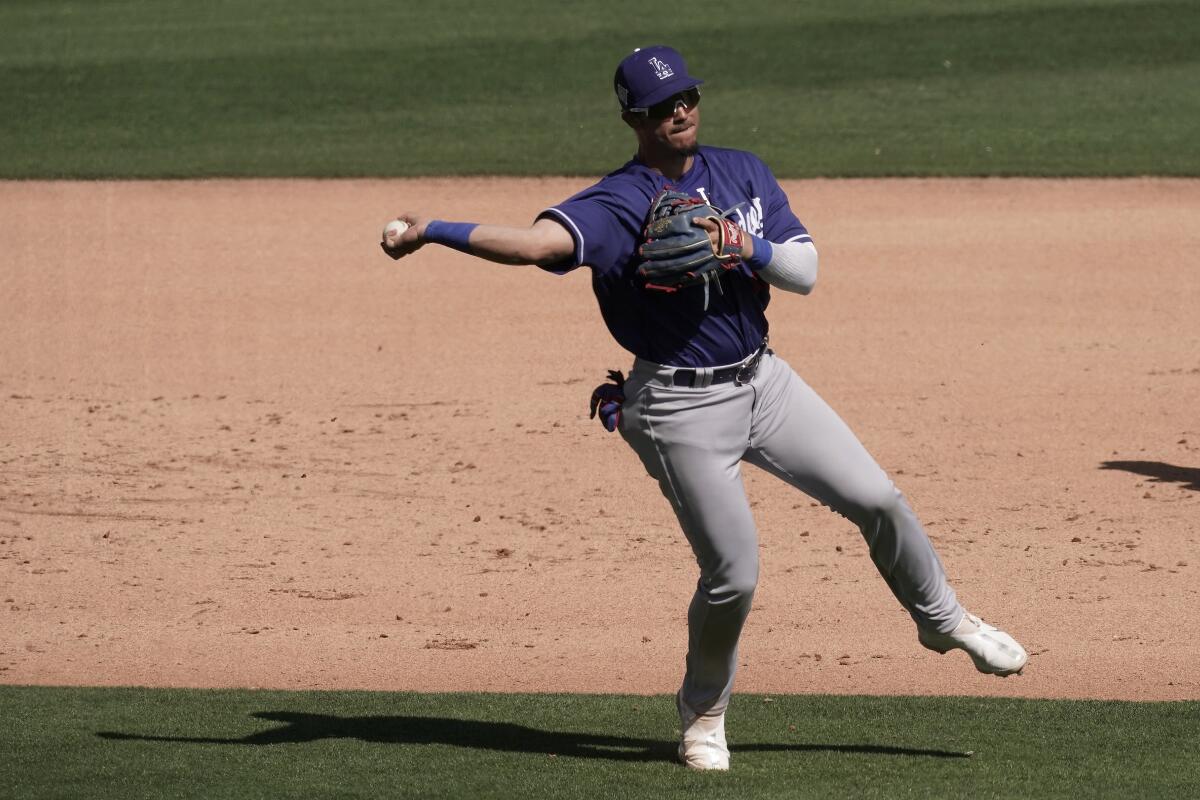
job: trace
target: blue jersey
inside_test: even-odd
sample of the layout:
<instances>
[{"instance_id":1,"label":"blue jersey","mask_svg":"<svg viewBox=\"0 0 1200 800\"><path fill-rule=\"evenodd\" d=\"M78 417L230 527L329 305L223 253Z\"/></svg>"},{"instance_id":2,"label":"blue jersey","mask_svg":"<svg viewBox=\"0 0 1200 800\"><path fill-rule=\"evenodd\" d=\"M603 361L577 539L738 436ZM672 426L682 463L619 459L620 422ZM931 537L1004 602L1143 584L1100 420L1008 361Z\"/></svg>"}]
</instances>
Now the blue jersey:
<instances>
[{"instance_id":1,"label":"blue jersey","mask_svg":"<svg viewBox=\"0 0 1200 800\"><path fill-rule=\"evenodd\" d=\"M637 356L666 366L705 367L736 363L757 348L768 331L765 308L770 300L769 287L745 265L724 275L717 286L688 288L672 295L644 289L637 281L638 247L648 211L655 197L665 188L686 192L724 210L735 209L732 216L744 230L772 242L811 241L807 231L791 210L786 196L766 164L749 152L703 146L695 156L692 167L677 180L670 181L635 158L590 187L538 215L556 220L571 233L576 247L569 262L545 268L561 274L585 265L592 269L592 286L608 329L619 344Z\"/></svg>"}]
</instances>

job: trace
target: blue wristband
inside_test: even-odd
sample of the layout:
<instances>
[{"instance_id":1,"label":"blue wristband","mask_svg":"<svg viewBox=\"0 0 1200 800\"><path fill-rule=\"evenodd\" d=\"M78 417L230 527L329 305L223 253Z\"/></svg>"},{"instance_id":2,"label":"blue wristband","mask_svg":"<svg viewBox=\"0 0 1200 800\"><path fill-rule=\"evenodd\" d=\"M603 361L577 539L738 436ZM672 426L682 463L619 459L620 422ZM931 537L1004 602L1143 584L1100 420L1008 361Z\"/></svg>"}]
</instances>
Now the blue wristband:
<instances>
[{"instance_id":1,"label":"blue wristband","mask_svg":"<svg viewBox=\"0 0 1200 800\"><path fill-rule=\"evenodd\" d=\"M470 254L469 238L471 233L478 225L474 223L460 223L431 220L426 225L423 237L427 242L437 243Z\"/></svg>"},{"instance_id":2,"label":"blue wristband","mask_svg":"<svg viewBox=\"0 0 1200 800\"><path fill-rule=\"evenodd\" d=\"M745 262L752 270L757 271L762 269L768 265L773 255L773 249L770 242L747 232L747 235L753 244L753 255Z\"/></svg>"}]
</instances>

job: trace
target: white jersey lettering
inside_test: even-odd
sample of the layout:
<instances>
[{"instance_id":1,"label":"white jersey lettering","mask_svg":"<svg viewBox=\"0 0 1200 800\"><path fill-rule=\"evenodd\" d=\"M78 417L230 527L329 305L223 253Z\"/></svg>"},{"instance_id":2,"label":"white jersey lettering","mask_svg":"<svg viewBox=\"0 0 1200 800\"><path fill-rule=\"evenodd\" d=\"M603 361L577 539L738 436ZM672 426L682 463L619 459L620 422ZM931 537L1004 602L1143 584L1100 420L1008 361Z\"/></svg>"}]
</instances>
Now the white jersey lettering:
<instances>
[{"instance_id":1,"label":"white jersey lettering","mask_svg":"<svg viewBox=\"0 0 1200 800\"><path fill-rule=\"evenodd\" d=\"M756 236L762 237L764 230L763 214L761 201L759 197L755 197L751 200L749 209L744 213L740 207L734 210L739 222L739 226Z\"/></svg>"}]
</instances>

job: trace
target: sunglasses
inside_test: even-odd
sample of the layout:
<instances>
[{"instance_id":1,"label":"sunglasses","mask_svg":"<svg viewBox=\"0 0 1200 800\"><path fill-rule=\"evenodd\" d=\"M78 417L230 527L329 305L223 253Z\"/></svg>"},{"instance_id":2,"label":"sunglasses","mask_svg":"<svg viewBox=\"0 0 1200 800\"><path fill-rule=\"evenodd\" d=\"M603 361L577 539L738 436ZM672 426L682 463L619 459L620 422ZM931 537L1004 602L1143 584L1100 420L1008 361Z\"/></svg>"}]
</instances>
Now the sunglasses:
<instances>
[{"instance_id":1,"label":"sunglasses","mask_svg":"<svg viewBox=\"0 0 1200 800\"><path fill-rule=\"evenodd\" d=\"M681 104L685 110L696 107L700 100L700 87L693 87L676 94L645 109L629 109L654 119L663 119L673 116Z\"/></svg>"}]
</instances>

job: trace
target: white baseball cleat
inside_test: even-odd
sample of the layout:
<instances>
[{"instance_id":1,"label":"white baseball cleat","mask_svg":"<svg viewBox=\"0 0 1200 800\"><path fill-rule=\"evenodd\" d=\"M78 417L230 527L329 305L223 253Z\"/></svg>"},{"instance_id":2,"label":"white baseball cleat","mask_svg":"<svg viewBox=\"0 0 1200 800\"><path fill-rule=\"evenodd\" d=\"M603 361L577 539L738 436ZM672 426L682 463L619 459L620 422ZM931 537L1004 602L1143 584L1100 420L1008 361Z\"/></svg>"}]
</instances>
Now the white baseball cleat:
<instances>
[{"instance_id":1,"label":"white baseball cleat","mask_svg":"<svg viewBox=\"0 0 1200 800\"><path fill-rule=\"evenodd\" d=\"M1004 677L1021 672L1029 658L1026 652L1011 636L968 612L953 632L946 634L932 632L918 626L918 639L924 647L943 654L952 649L961 649L967 652L980 672Z\"/></svg>"},{"instance_id":2,"label":"white baseball cleat","mask_svg":"<svg viewBox=\"0 0 1200 800\"><path fill-rule=\"evenodd\" d=\"M681 727L681 742L678 749L679 760L690 769L701 770L729 770L729 752L726 741L724 726L724 713L717 715L700 715L691 710L684 702L678 692L676 697Z\"/></svg>"}]
</instances>

